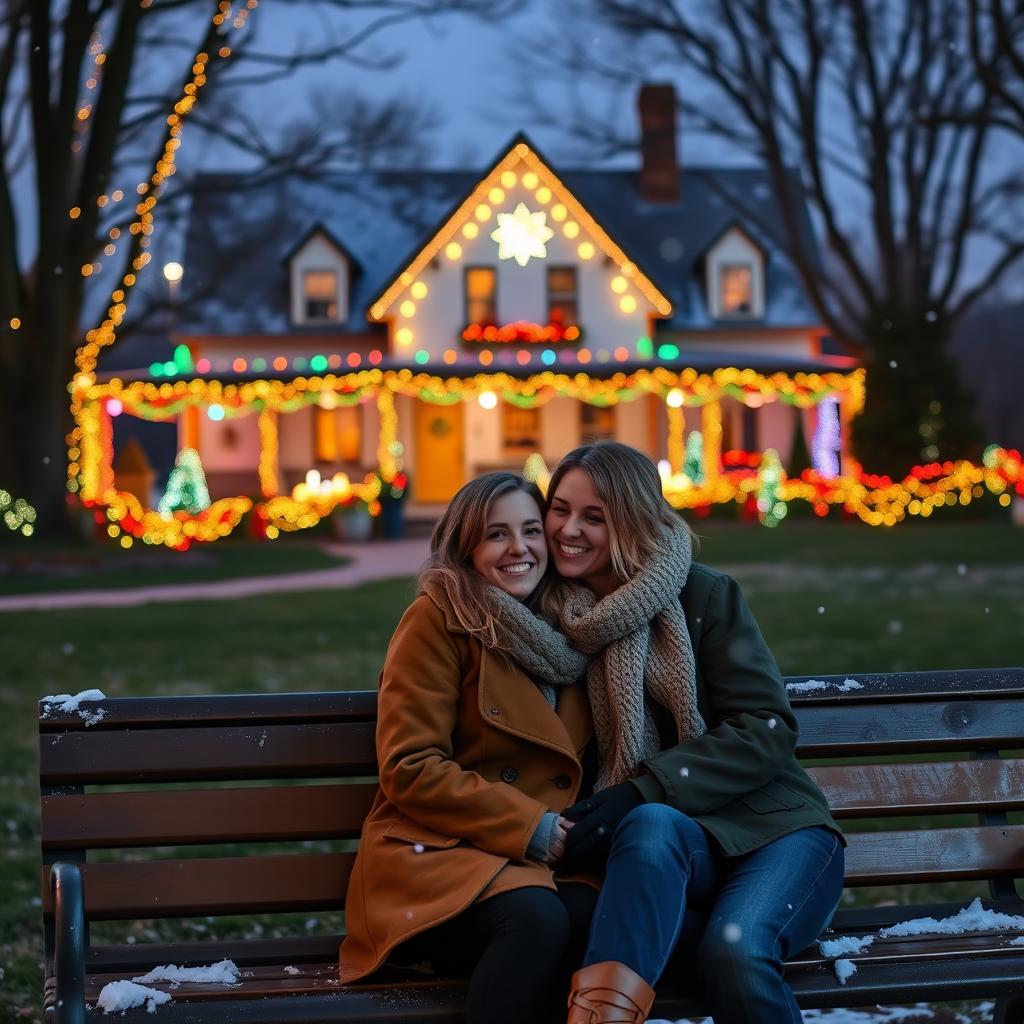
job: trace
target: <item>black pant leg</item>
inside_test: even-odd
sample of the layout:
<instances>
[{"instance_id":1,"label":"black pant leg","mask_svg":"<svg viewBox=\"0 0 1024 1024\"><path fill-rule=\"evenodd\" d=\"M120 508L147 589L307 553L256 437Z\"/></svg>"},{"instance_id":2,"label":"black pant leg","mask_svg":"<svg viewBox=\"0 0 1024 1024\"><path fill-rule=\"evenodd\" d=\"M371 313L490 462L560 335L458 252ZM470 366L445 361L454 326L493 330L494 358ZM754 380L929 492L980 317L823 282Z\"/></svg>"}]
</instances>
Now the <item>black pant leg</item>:
<instances>
[{"instance_id":1,"label":"black pant leg","mask_svg":"<svg viewBox=\"0 0 1024 1024\"><path fill-rule=\"evenodd\" d=\"M431 959L440 974L469 974L466 1010L466 1024L520 1024L543 1021L551 1005L553 988L564 960L570 920L565 906L557 893L540 886L509 891L472 905L455 918L412 939L405 947Z\"/></svg>"}]
</instances>

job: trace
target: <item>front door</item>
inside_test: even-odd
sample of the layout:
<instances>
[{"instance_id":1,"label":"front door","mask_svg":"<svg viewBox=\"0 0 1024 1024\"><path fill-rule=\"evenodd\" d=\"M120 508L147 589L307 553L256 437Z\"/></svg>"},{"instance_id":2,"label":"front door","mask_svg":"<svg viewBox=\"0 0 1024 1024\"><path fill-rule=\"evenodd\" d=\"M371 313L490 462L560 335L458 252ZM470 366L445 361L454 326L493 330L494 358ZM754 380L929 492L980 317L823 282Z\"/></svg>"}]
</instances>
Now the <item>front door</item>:
<instances>
[{"instance_id":1,"label":"front door","mask_svg":"<svg viewBox=\"0 0 1024 1024\"><path fill-rule=\"evenodd\" d=\"M464 482L464 424L463 403L459 401L451 405L439 405L417 400L415 406L415 457L416 469L412 479L413 500L425 503L448 502Z\"/></svg>"}]
</instances>

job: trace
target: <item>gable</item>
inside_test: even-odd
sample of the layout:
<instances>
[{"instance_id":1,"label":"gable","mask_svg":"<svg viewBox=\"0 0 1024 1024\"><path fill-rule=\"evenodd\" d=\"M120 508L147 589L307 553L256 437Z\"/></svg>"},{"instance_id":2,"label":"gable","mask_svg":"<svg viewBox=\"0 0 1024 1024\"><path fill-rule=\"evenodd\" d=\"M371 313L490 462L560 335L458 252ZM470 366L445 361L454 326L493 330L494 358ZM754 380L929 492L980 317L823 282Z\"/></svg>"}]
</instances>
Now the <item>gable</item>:
<instances>
[{"instance_id":1,"label":"gable","mask_svg":"<svg viewBox=\"0 0 1024 1024\"><path fill-rule=\"evenodd\" d=\"M532 224L534 258L544 258L547 243L558 237L571 243L579 260L588 261L601 256L616 268L615 278L625 280L628 288L648 305L653 316L671 316L672 306L667 298L584 206L525 139L518 140L443 221L424 246L417 250L369 308L370 320L379 322L399 308L414 309L416 299L426 295L422 274L435 261L454 265L462 264L466 249L482 238L494 245L488 261L496 264L512 259L524 267L530 259L512 242Z\"/></svg>"}]
</instances>

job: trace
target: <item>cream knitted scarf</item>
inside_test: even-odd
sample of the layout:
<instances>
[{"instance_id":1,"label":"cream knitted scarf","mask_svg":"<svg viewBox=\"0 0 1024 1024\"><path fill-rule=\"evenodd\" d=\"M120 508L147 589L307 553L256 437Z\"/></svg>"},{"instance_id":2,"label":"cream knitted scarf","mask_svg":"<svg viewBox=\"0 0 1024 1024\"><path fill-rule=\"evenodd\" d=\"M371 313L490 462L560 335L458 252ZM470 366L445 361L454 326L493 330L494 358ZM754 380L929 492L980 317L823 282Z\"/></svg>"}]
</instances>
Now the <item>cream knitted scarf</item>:
<instances>
[{"instance_id":1,"label":"cream knitted scarf","mask_svg":"<svg viewBox=\"0 0 1024 1024\"><path fill-rule=\"evenodd\" d=\"M558 589L561 628L578 650L595 655L587 671L587 687L599 749L599 768L595 791L622 782L634 775L643 760L660 751L660 740L651 701L671 712L681 741L703 734L705 726L697 706L695 660L679 596L691 566L690 533L682 526L665 529L660 550L645 568L600 601L585 587L566 583Z\"/></svg>"}]
</instances>

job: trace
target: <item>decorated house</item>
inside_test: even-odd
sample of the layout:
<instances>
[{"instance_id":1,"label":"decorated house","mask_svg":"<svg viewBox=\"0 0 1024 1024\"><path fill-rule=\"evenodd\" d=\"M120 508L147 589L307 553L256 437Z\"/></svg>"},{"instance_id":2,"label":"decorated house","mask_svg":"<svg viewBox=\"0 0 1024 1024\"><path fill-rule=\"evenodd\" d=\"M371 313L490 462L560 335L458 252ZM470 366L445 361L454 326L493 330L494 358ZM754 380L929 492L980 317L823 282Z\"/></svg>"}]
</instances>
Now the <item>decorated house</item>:
<instances>
[{"instance_id":1,"label":"decorated house","mask_svg":"<svg viewBox=\"0 0 1024 1024\"><path fill-rule=\"evenodd\" d=\"M288 178L241 191L225 176L205 177L192 207L173 359L130 373L103 373L76 381L82 454L76 485L86 503L105 507L133 536L165 543L224 535L253 504L271 532L310 524L355 493L370 502L406 491L409 511L433 515L464 481L485 470L547 464L580 443L610 437L642 448L659 461L673 503L691 506L759 496L772 504L772 482L810 467L817 491L849 469L848 424L863 402L863 371L848 357L822 353L822 325L778 241L783 231L765 170L679 166L672 87L648 86L641 91L642 165L635 171L555 168L524 135L514 138L491 165L475 171L360 171L315 181ZM113 442L120 416L176 422L178 448L198 451L212 506L199 520L161 518L147 495L134 495L114 479Z\"/></svg>"}]
</instances>

